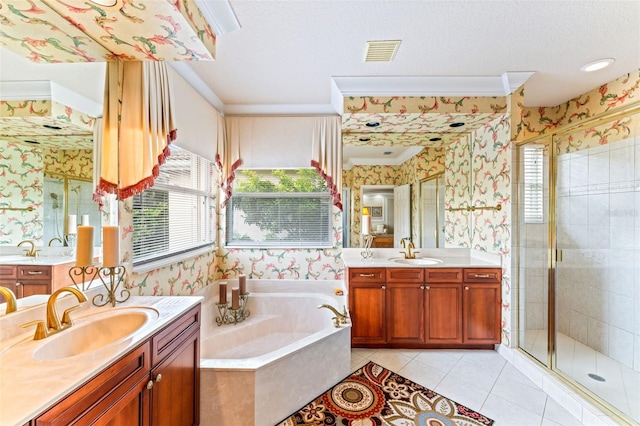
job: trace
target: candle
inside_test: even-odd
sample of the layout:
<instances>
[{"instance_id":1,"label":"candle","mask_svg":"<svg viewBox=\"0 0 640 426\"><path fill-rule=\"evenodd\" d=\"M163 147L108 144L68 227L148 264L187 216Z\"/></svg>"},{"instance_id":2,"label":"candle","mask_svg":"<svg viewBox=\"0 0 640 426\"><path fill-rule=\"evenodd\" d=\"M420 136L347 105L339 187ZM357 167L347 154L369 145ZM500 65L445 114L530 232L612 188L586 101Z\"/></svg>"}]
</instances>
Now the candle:
<instances>
[{"instance_id":1,"label":"candle","mask_svg":"<svg viewBox=\"0 0 640 426\"><path fill-rule=\"evenodd\" d=\"M247 293L246 288L246 276L247 275L241 274L239 276L239 286L240 294L243 295Z\"/></svg>"},{"instance_id":2,"label":"candle","mask_svg":"<svg viewBox=\"0 0 640 426\"><path fill-rule=\"evenodd\" d=\"M103 267L114 267L120 265L120 259L119 240L120 238L118 226L102 226L103 236Z\"/></svg>"},{"instance_id":3,"label":"candle","mask_svg":"<svg viewBox=\"0 0 640 426\"><path fill-rule=\"evenodd\" d=\"M67 234L76 234L77 232L77 219L76 215L70 215L68 216L67 225Z\"/></svg>"},{"instance_id":4,"label":"candle","mask_svg":"<svg viewBox=\"0 0 640 426\"><path fill-rule=\"evenodd\" d=\"M83 214L81 218L81 225L84 226L89 226L90 224L89 219L89 215L87 214Z\"/></svg>"},{"instance_id":5,"label":"candle","mask_svg":"<svg viewBox=\"0 0 640 426\"><path fill-rule=\"evenodd\" d=\"M239 309L240 307L239 288L232 288L232 303L231 308L234 309Z\"/></svg>"},{"instance_id":6,"label":"candle","mask_svg":"<svg viewBox=\"0 0 640 426\"><path fill-rule=\"evenodd\" d=\"M77 229L76 263L76 266L91 266L93 259L93 226L79 226Z\"/></svg>"},{"instance_id":7,"label":"candle","mask_svg":"<svg viewBox=\"0 0 640 426\"><path fill-rule=\"evenodd\" d=\"M219 303L222 304L226 304L227 302L227 283L225 282L220 282L219 285Z\"/></svg>"},{"instance_id":8,"label":"candle","mask_svg":"<svg viewBox=\"0 0 640 426\"><path fill-rule=\"evenodd\" d=\"M363 214L362 219L362 231L361 231L363 235L369 235L371 232L371 217L367 214Z\"/></svg>"}]
</instances>

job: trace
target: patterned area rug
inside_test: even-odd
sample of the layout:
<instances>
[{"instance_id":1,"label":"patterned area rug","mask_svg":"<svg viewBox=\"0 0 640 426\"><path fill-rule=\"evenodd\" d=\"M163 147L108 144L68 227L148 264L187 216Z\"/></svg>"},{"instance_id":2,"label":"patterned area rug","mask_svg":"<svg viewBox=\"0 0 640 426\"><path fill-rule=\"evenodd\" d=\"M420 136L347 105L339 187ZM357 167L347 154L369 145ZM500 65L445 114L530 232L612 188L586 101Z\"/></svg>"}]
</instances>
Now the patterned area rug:
<instances>
[{"instance_id":1,"label":"patterned area rug","mask_svg":"<svg viewBox=\"0 0 640 426\"><path fill-rule=\"evenodd\" d=\"M424 426L441 426L458 425L462 426L481 425L493 425L494 421L485 416L436 393L372 362L370 362L282 422L277 426L312 425L370 426L392 425L397 426L419 425Z\"/></svg>"}]
</instances>

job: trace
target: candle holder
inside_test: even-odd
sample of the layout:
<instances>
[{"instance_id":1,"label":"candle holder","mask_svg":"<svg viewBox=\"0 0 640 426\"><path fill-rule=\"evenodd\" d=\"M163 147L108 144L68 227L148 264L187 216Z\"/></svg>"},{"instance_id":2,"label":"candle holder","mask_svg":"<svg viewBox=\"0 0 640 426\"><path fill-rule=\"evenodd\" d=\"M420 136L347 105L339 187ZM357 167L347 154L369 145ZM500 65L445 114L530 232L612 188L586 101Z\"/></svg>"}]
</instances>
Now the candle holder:
<instances>
[{"instance_id":1,"label":"candle holder","mask_svg":"<svg viewBox=\"0 0 640 426\"><path fill-rule=\"evenodd\" d=\"M97 294L92 300L93 304L98 307L104 306L108 303L115 307L116 303L121 303L127 300L130 296L130 291L125 288L121 289L120 294L120 300L116 294L117 288L123 283L126 272L125 266L114 266L112 267L103 267L99 269L98 275L107 290L107 294L106 299L103 294Z\"/></svg>"},{"instance_id":2,"label":"candle holder","mask_svg":"<svg viewBox=\"0 0 640 426\"><path fill-rule=\"evenodd\" d=\"M68 273L73 283L76 288L83 291L88 289L93 281L96 277L99 271L98 267L91 265L85 266L77 266L70 268Z\"/></svg>"},{"instance_id":3,"label":"candle holder","mask_svg":"<svg viewBox=\"0 0 640 426\"><path fill-rule=\"evenodd\" d=\"M240 299L239 308L232 308L229 303L216 303L220 315L215 319L218 326L225 324L236 324L243 321L250 316L250 312L247 308L249 293L246 293L239 296Z\"/></svg>"},{"instance_id":4,"label":"candle holder","mask_svg":"<svg viewBox=\"0 0 640 426\"><path fill-rule=\"evenodd\" d=\"M367 260L372 258L373 256L373 252L371 251L371 247L373 240L373 235L369 234L364 234L363 236L364 250L360 252L363 259L363 260Z\"/></svg>"}]
</instances>

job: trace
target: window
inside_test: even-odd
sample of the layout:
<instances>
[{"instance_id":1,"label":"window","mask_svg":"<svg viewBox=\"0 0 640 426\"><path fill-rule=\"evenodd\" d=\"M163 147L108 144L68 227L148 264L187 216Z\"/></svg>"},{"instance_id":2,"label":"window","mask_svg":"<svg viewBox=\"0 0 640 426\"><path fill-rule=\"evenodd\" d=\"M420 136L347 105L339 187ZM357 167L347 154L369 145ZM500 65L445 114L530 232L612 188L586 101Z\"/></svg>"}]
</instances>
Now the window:
<instances>
[{"instance_id":1,"label":"window","mask_svg":"<svg viewBox=\"0 0 640 426\"><path fill-rule=\"evenodd\" d=\"M315 170L303 168L292 170L240 170L233 185L233 194L227 205L227 245L239 247L330 247L332 243L332 202L330 194L323 179Z\"/></svg>"},{"instance_id":2,"label":"window","mask_svg":"<svg viewBox=\"0 0 640 426\"><path fill-rule=\"evenodd\" d=\"M171 145L171 154L160 168L160 173L153 187L133 197L133 255L134 265L140 265L153 261L190 252L213 244L215 240L215 196L214 167L213 163L190 152Z\"/></svg>"},{"instance_id":3,"label":"window","mask_svg":"<svg viewBox=\"0 0 640 426\"><path fill-rule=\"evenodd\" d=\"M524 219L525 223L542 223L543 221L543 165L543 148L538 146L526 146L524 149Z\"/></svg>"}]
</instances>

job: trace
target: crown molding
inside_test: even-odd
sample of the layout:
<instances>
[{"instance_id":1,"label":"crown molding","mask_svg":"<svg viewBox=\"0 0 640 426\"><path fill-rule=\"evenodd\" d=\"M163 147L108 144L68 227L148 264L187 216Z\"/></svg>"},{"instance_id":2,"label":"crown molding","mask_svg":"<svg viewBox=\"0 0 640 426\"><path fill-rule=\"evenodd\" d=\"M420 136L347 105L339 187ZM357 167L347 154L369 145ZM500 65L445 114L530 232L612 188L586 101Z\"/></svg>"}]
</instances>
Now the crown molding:
<instances>
[{"instance_id":1,"label":"crown molding","mask_svg":"<svg viewBox=\"0 0 640 426\"><path fill-rule=\"evenodd\" d=\"M225 105L224 109L225 115L337 115L337 113L331 104L232 104L230 105Z\"/></svg>"},{"instance_id":2,"label":"crown molding","mask_svg":"<svg viewBox=\"0 0 640 426\"><path fill-rule=\"evenodd\" d=\"M187 62L168 62L169 65L210 104L220 113L224 113L225 105L220 99L198 75L192 69Z\"/></svg>"},{"instance_id":3,"label":"crown molding","mask_svg":"<svg viewBox=\"0 0 640 426\"><path fill-rule=\"evenodd\" d=\"M205 19L212 28L216 35L221 35L240 29L241 27L236 15L228 1L224 0L193 0Z\"/></svg>"},{"instance_id":4,"label":"crown molding","mask_svg":"<svg viewBox=\"0 0 640 426\"><path fill-rule=\"evenodd\" d=\"M32 100L50 100L69 107L75 111L81 112L93 117L101 117L103 114L103 105L81 95L76 92L53 81L47 80L36 80L32 81L4 81L0 82L0 100L7 101Z\"/></svg>"}]
</instances>

